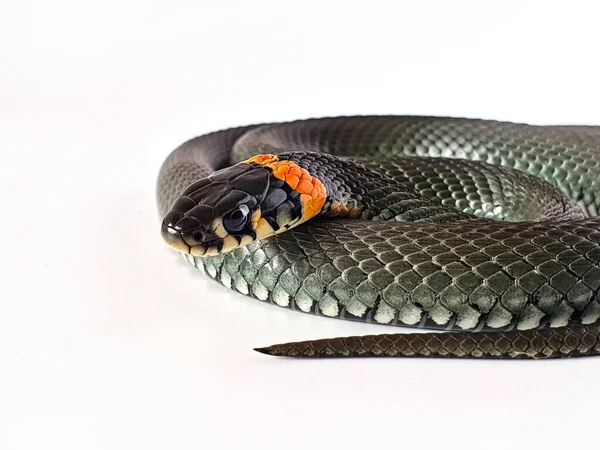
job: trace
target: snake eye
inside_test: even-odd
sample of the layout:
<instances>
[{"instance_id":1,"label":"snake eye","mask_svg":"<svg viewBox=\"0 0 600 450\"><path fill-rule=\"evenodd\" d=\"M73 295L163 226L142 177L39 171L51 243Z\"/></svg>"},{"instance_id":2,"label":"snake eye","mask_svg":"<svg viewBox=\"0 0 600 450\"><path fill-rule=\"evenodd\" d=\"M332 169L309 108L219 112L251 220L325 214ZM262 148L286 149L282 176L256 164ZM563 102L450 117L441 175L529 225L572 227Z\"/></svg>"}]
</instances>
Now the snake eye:
<instances>
[{"instance_id":1,"label":"snake eye","mask_svg":"<svg viewBox=\"0 0 600 450\"><path fill-rule=\"evenodd\" d=\"M226 215L223 220L223 224L225 228L228 232L233 233L243 230L247 223L250 216L250 212L248 206L243 204L241 205L235 210Z\"/></svg>"}]
</instances>

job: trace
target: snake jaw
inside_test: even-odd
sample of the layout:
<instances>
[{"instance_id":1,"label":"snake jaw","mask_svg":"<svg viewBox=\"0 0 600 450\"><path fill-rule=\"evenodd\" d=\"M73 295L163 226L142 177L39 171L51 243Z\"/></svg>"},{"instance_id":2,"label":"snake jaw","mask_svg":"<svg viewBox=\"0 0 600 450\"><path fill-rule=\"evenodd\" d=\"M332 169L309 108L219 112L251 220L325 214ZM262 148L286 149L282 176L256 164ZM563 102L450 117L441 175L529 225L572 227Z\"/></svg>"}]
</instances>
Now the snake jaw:
<instances>
[{"instance_id":1,"label":"snake jaw","mask_svg":"<svg viewBox=\"0 0 600 450\"><path fill-rule=\"evenodd\" d=\"M297 162L272 155L260 155L249 160L219 171L190 185L175 202L163 222L163 238L173 249L198 257L211 256L232 251L256 241L268 238L303 223L321 212L326 199L326 189L319 178L310 174L306 168L300 166Z\"/></svg>"},{"instance_id":2,"label":"snake jaw","mask_svg":"<svg viewBox=\"0 0 600 450\"><path fill-rule=\"evenodd\" d=\"M186 243L181 235L181 233L174 228L163 223L161 230L161 234L165 242L171 247L183 253L189 254L191 249Z\"/></svg>"},{"instance_id":3,"label":"snake jaw","mask_svg":"<svg viewBox=\"0 0 600 450\"><path fill-rule=\"evenodd\" d=\"M182 145L162 166L158 188L159 211L164 214L184 185L200 173L214 174L193 184L180 195L172 229L166 228L165 240L173 247L204 256L206 248L185 240L196 218L222 241L223 251L248 244L252 247L213 261L185 258L221 283L264 301L296 310L335 317L457 332L338 338L255 349L261 353L303 357L346 356L404 356L501 358L581 356L600 353L599 307L600 232L598 219L582 219L570 197L581 203L589 213L597 214L600 196L597 159L600 127L543 127L464 119L413 117L355 117L242 127L205 135ZM337 218L310 223L288 236L271 240L263 246L253 242L303 223L306 211L297 186L309 193L306 183L299 184L303 176L286 160L296 164L324 183L326 197L318 215ZM232 210L216 209L231 191L242 191L255 201L246 212L261 211L242 237L225 226L217 230L214 221ZM231 160L268 149L282 153L257 157L222 170ZM515 220L514 224L494 222L488 218ZM556 191L547 181L553 181L563 192ZM226 206L236 207L241 203L226 201ZM544 180L528 180L534 174ZM532 327L552 327L539 331Z\"/></svg>"},{"instance_id":4,"label":"snake jaw","mask_svg":"<svg viewBox=\"0 0 600 450\"><path fill-rule=\"evenodd\" d=\"M194 256L203 256L216 255L219 251L220 243L217 243L213 240L206 244L199 244L191 245L180 230L178 230L174 227L167 225L163 223L161 231L161 234L165 243L174 249L182 253Z\"/></svg>"}]
</instances>

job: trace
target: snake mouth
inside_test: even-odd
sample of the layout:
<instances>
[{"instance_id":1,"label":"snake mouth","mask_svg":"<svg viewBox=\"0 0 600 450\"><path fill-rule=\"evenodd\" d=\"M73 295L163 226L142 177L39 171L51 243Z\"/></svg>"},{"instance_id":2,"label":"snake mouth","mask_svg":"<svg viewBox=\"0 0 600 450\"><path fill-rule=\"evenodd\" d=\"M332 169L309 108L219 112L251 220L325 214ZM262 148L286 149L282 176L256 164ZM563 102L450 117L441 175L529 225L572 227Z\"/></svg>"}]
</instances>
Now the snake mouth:
<instances>
[{"instance_id":1,"label":"snake mouth","mask_svg":"<svg viewBox=\"0 0 600 450\"><path fill-rule=\"evenodd\" d=\"M194 245L190 247L190 251L189 253L193 256L199 256L197 257L206 256L213 256L219 254L222 248L222 244L220 240L215 240L202 244Z\"/></svg>"},{"instance_id":2,"label":"snake mouth","mask_svg":"<svg viewBox=\"0 0 600 450\"><path fill-rule=\"evenodd\" d=\"M189 254L191 253L191 249L189 245L185 242L180 232L174 228L167 225L163 223L161 229L161 234L165 242L171 247L182 253Z\"/></svg>"},{"instance_id":3,"label":"snake mouth","mask_svg":"<svg viewBox=\"0 0 600 450\"><path fill-rule=\"evenodd\" d=\"M172 248L182 253L194 256L212 256L220 253L223 247L222 241L219 239L212 240L205 243L190 245L186 240L180 231L170 226L163 223L161 229L161 233L164 241Z\"/></svg>"}]
</instances>

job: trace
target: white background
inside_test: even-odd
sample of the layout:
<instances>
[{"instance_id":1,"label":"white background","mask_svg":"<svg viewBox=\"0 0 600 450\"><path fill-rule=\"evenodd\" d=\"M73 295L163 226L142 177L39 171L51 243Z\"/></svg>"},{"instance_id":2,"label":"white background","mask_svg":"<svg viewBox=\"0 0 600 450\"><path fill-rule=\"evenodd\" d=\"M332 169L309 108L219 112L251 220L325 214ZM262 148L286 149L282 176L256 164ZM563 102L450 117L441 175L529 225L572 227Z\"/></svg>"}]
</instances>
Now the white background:
<instances>
[{"instance_id":1,"label":"white background","mask_svg":"<svg viewBox=\"0 0 600 450\"><path fill-rule=\"evenodd\" d=\"M0 449L16 449L430 449L554 449L581 448L597 442L600 358L535 362L431 360L285 360L260 355L250 349L276 342L341 335L389 332L389 328L302 315L237 295L196 273L162 243L154 201L155 177L166 154L185 139L220 128L257 122L343 114L429 114L490 118L539 123L600 123L599 9L594 2L463 1L261 2L40 1L1 2L0 21Z\"/></svg>"}]
</instances>

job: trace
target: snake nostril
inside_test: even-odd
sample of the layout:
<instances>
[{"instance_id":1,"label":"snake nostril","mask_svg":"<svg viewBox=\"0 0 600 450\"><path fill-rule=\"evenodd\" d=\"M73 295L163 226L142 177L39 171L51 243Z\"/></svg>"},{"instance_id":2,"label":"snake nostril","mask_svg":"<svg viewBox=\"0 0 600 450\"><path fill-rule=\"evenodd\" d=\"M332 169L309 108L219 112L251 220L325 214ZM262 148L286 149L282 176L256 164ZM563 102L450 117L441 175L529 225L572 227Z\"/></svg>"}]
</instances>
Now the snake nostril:
<instances>
[{"instance_id":1,"label":"snake nostril","mask_svg":"<svg viewBox=\"0 0 600 450\"><path fill-rule=\"evenodd\" d=\"M191 247L202 245L207 241L207 234L206 230L202 227L196 227L195 229L184 232L181 233L183 240Z\"/></svg>"},{"instance_id":2,"label":"snake nostril","mask_svg":"<svg viewBox=\"0 0 600 450\"><path fill-rule=\"evenodd\" d=\"M174 228L175 228L177 223L183 216L184 215L179 212L175 211L171 211L163 220L163 227Z\"/></svg>"}]
</instances>

